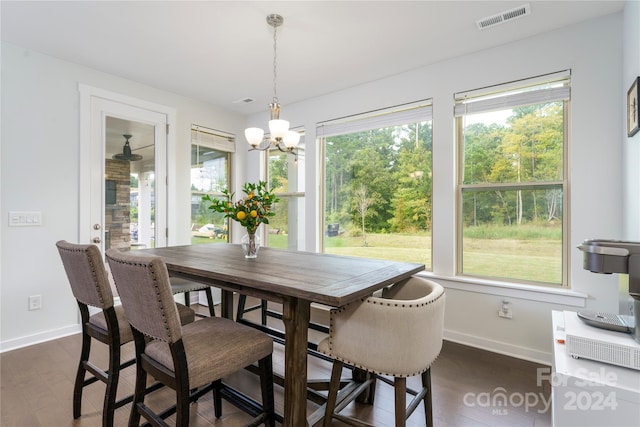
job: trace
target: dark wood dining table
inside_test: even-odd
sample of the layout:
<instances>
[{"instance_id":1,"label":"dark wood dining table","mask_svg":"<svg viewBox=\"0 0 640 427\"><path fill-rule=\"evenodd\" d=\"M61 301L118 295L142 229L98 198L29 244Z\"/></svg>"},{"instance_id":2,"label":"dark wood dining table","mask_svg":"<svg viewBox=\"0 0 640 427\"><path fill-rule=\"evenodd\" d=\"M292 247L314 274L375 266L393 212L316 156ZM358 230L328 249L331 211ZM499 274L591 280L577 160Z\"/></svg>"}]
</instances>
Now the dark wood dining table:
<instances>
[{"instance_id":1,"label":"dark wood dining table","mask_svg":"<svg viewBox=\"0 0 640 427\"><path fill-rule=\"evenodd\" d=\"M284 250L266 247L260 249L256 259L245 259L240 244L212 244L177 246L131 251L136 254L157 256L163 259L171 276L181 277L220 288L222 292L222 316L233 318L233 292L281 303L285 335L284 400L283 426L298 427L307 425L307 344L311 302L335 307L339 307L367 296L380 289L423 270L425 265L420 264L333 255L310 252Z\"/></svg>"}]
</instances>

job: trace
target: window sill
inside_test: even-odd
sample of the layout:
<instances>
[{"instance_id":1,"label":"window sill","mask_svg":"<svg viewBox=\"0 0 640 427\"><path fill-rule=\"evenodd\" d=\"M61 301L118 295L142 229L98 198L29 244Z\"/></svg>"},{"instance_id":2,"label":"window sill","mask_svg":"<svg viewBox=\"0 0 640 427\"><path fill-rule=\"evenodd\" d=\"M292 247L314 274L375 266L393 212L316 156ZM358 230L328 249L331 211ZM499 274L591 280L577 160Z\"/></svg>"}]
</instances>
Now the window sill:
<instances>
[{"instance_id":1,"label":"window sill","mask_svg":"<svg viewBox=\"0 0 640 427\"><path fill-rule=\"evenodd\" d=\"M534 301L550 303L576 307L585 307L588 295L583 293L564 288L557 288L495 281L483 279L458 277L451 277L434 274L430 272L423 272L418 274L431 279L437 280L446 288L486 294L516 298Z\"/></svg>"}]
</instances>

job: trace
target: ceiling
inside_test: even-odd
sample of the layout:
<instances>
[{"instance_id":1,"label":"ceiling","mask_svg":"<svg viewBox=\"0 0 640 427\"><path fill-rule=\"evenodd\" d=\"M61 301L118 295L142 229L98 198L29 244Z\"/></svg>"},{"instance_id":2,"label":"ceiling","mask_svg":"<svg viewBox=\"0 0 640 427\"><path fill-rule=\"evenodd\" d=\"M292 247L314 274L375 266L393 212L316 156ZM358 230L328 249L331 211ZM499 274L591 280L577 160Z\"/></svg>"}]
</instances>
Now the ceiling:
<instances>
[{"instance_id":1,"label":"ceiling","mask_svg":"<svg viewBox=\"0 0 640 427\"><path fill-rule=\"evenodd\" d=\"M0 4L2 40L7 42L141 83L196 99L245 115L266 111L273 89L273 32L266 22L266 15L276 12L284 17L284 25L278 29L277 57L278 63L277 93L282 106L469 53L507 43L564 26L622 10L624 1L253 1L124 1L17 2L2 0ZM527 3L531 5L531 15L479 31L475 21ZM245 98L254 98L254 103L236 102Z\"/></svg>"}]
</instances>

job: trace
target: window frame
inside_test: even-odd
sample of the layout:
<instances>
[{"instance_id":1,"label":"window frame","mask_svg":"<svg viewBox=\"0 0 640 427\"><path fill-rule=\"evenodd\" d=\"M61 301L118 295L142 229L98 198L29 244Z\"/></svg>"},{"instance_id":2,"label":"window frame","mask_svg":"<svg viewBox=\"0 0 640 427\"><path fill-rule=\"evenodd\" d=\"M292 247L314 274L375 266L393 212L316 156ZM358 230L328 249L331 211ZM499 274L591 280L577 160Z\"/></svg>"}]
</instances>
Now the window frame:
<instances>
[{"instance_id":1,"label":"window frame","mask_svg":"<svg viewBox=\"0 0 640 427\"><path fill-rule=\"evenodd\" d=\"M467 93L496 94L508 92L518 88L534 87L543 83L555 81L559 79L567 82L569 94L568 99L546 100L541 100L536 103L522 104L495 109L490 111L499 111L520 106L533 105L554 102L563 102L563 130L562 165L563 171L561 180L517 182L484 183L464 184L464 148L463 129L464 114L454 114L454 121L457 156L456 169L456 242L455 275L462 278L486 280L505 283L515 283L540 287L549 287L565 289L570 289L570 213L571 209L570 202L569 163L570 144L571 74L569 70L545 75L503 84L499 84ZM561 278L561 284L521 279L499 276L488 276L463 272L464 259L463 254L464 249L463 198L464 191L521 190L537 190L554 188L560 186L562 190L562 201L563 213L562 217ZM454 94L454 104L458 107L461 98L460 94Z\"/></svg>"},{"instance_id":2,"label":"window frame","mask_svg":"<svg viewBox=\"0 0 640 427\"><path fill-rule=\"evenodd\" d=\"M318 207L319 228L317 230L317 251L325 253L326 243L325 233L327 229L326 212L327 146L327 138L338 135L346 135L364 131L429 121L431 129L431 170L433 174L434 139L433 98L426 98L411 102L387 107L334 119L324 121L316 123L316 142L318 146L319 161L320 165L318 175L319 182ZM426 271L432 272L434 264L433 259L434 249L434 225L432 216L429 233L430 249L430 265L426 265ZM432 215L434 210L433 206L434 198L434 176L431 176L431 191L430 198Z\"/></svg>"},{"instance_id":3,"label":"window frame","mask_svg":"<svg viewBox=\"0 0 640 427\"><path fill-rule=\"evenodd\" d=\"M233 188L232 178L234 175L233 171L234 167L234 156L236 148L236 135L231 133L213 129L198 125L192 124L191 128L189 149L190 153L189 157L190 161L189 169L190 173L194 166L191 159L191 152L194 146L206 147L216 151L226 153L227 169L226 179L227 179L228 190ZM227 243L232 242L233 232L229 218L225 218L227 229ZM201 195L208 194L215 197L222 197L223 193L206 192ZM189 183L190 187L189 191L191 199L195 192L190 188L193 184L190 177ZM210 135L212 140L208 141L204 140L199 140L201 136ZM220 138L227 139L227 142L214 141L214 138ZM192 219L192 215L190 212L190 219Z\"/></svg>"},{"instance_id":4,"label":"window frame","mask_svg":"<svg viewBox=\"0 0 640 427\"><path fill-rule=\"evenodd\" d=\"M298 242L300 241L304 242L306 239L304 235L305 225L305 216L297 214L296 219L298 226L295 235L288 233L288 248L296 250L304 250L304 244L299 245ZM300 140L297 148L294 149L295 161L299 166L306 167L306 150L305 131L303 127L290 129L300 133ZM285 153L281 150L271 145L265 152L263 158L266 183L270 183L270 163L271 153L284 154L292 156L289 152ZM306 196L306 191L289 191L285 192L276 192L275 195L280 199L295 200L304 199ZM270 233L270 224L264 224L265 231L263 241L265 246L268 246ZM297 240L293 246L289 236L294 236ZM300 221L303 221L303 225L300 227ZM287 214L290 221L289 211Z\"/></svg>"}]
</instances>

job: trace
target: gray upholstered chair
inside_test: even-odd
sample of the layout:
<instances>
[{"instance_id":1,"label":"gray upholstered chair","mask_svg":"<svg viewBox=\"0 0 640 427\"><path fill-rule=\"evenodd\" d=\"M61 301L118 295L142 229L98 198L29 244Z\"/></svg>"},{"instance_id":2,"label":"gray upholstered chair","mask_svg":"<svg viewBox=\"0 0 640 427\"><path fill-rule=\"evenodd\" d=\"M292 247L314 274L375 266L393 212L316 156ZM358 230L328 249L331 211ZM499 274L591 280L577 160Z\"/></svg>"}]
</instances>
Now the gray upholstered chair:
<instances>
[{"instance_id":1,"label":"gray upholstered chair","mask_svg":"<svg viewBox=\"0 0 640 427\"><path fill-rule=\"evenodd\" d=\"M395 397L395 426L405 426L406 420L420 403L424 401L427 426L433 426L430 367L442 349L445 296L443 287L432 281L414 276L384 290L381 297L370 297L338 309L332 309L330 315L330 335L319 343L318 350L334 359L332 375L323 426L329 426L333 417L355 425L362 425L338 414L346 405L370 386L374 389L376 376L394 377ZM365 381L347 384L340 394L340 402L337 397L343 365L346 364L374 375L368 375ZM422 388L418 393L406 388L406 377L421 375ZM415 396L407 408L406 402L407 391Z\"/></svg>"},{"instance_id":2,"label":"gray upholstered chair","mask_svg":"<svg viewBox=\"0 0 640 427\"><path fill-rule=\"evenodd\" d=\"M161 258L141 256L109 249L106 256L127 317L132 327L136 349L137 376L129 426L138 426L141 416L154 425L166 425L162 419L176 412L176 425L186 427L189 423L189 403L195 400L206 391L213 390L215 417L221 417L222 378L258 362L260 373L262 397L261 413L253 420L252 425L260 423L271 426L275 425L272 360L273 342L266 334L228 319L219 317L208 317L181 327L173 300L167 268ZM145 403L147 373L176 391L176 406L159 413L153 412Z\"/></svg>"},{"instance_id":3,"label":"gray upholstered chair","mask_svg":"<svg viewBox=\"0 0 640 427\"><path fill-rule=\"evenodd\" d=\"M132 401L132 394L116 402L116 395L120 370L135 364L135 358L121 363L121 346L133 340L132 332L123 310L122 306L115 306L112 291L100 250L94 244L82 245L74 244L61 240L56 243L66 273L81 314L82 338L82 348L75 381L73 396L73 417L77 420L81 415L82 396L84 387L100 380L106 384L102 421L103 426L113 426L115 409ZM106 372L89 361L92 338L107 345L109 349L109 366ZM194 311L184 306L178 304L178 311L182 323L194 322ZM88 307L94 307L101 310L91 315ZM87 371L91 375L85 379Z\"/></svg>"},{"instance_id":4,"label":"gray upholstered chair","mask_svg":"<svg viewBox=\"0 0 640 427\"><path fill-rule=\"evenodd\" d=\"M209 314L211 317L215 316L215 311L212 293L211 286L181 278L175 277L170 278L171 289L173 294L183 294L185 303L186 306L190 306L190 293L193 292L204 291L207 299ZM205 317L201 315L195 314L199 317Z\"/></svg>"}]
</instances>

